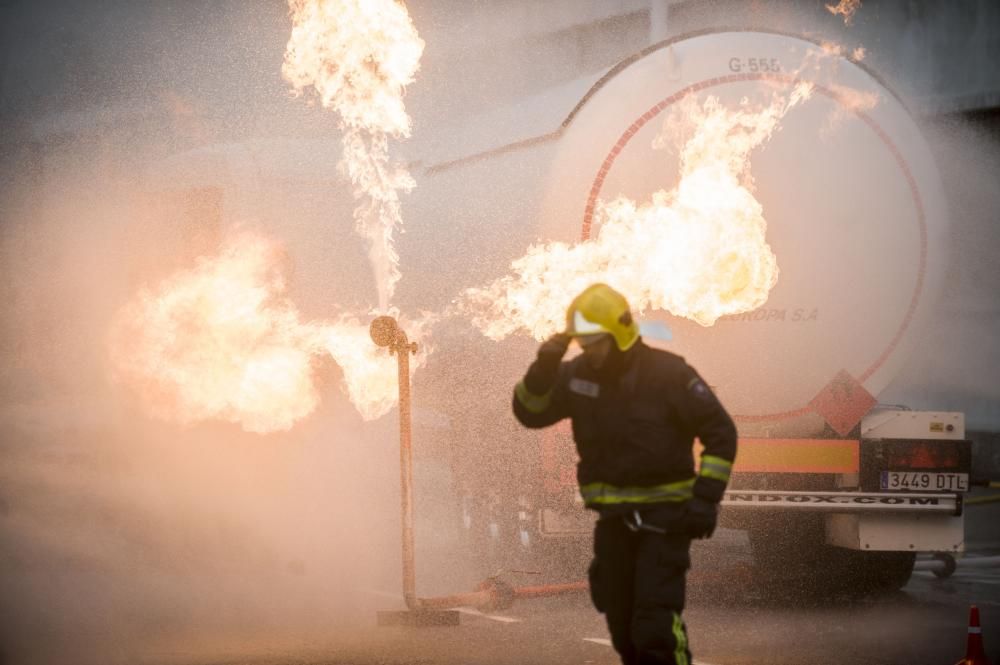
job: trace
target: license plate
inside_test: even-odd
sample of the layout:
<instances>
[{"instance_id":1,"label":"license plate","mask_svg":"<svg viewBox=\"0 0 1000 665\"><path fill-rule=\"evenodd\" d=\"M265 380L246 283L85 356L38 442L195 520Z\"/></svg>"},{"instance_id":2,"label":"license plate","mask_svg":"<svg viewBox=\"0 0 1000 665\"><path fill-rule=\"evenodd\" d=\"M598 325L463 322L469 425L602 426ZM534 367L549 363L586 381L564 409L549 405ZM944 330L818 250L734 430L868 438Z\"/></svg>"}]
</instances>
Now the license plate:
<instances>
[{"instance_id":1,"label":"license plate","mask_svg":"<svg viewBox=\"0 0 1000 665\"><path fill-rule=\"evenodd\" d=\"M884 471L881 474L881 490L921 490L966 492L969 488L969 473L914 472Z\"/></svg>"}]
</instances>

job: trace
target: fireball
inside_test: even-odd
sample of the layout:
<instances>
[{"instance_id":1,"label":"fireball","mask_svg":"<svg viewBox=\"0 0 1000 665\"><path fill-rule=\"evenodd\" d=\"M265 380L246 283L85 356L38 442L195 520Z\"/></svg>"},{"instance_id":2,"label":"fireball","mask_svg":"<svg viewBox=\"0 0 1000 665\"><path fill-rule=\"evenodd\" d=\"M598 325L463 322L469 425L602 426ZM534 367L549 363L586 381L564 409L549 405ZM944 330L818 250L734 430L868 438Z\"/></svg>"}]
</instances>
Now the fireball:
<instances>
[{"instance_id":1,"label":"fireball","mask_svg":"<svg viewBox=\"0 0 1000 665\"><path fill-rule=\"evenodd\" d=\"M371 343L367 326L355 316L344 315L334 322L303 322L295 305L286 297L285 258L279 245L258 235L244 232L231 240L218 255L202 257L193 268L176 273L154 287L143 290L120 311L112 325L110 351L115 379L136 391L145 409L153 416L183 424L215 419L235 423L247 431L265 433L288 429L315 410L320 400L315 368L320 358L331 357L342 367L347 394L365 420L381 417L395 406L398 390L395 359ZM419 321L410 324L411 334L419 338L424 326ZM418 368L427 357L424 350L413 361Z\"/></svg>"},{"instance_id":2,"label":"fireball","mask_svg":"<svg viewBox=\"0 0 1000 665\"><path fill-rule=\"evenodd\" d=\"M488 338L501 339L523 329L539 340L563 328L564 306L589 283L605 282L624 293L637 310L660 309L709 327L722 316L753 310L765 302L779 275L778 263L766 240L767 223L761 206L754 196L750 165L751 151L772 137L785 113L811 96L812 85L801 83L774 97L765 107L754 109L746 99L735 109L729 109L713 96L700 103L690 96L667 120L652 146L658 150L678 142L681 165L679 182L672 190L660 189L642 204L623 197L599 203L596 218L600 226L595 238L573 244L554 242L530 247L525 255L512 263L512 273L483 288L467 290L456 305Z\"/></svg>"}]
</instances>

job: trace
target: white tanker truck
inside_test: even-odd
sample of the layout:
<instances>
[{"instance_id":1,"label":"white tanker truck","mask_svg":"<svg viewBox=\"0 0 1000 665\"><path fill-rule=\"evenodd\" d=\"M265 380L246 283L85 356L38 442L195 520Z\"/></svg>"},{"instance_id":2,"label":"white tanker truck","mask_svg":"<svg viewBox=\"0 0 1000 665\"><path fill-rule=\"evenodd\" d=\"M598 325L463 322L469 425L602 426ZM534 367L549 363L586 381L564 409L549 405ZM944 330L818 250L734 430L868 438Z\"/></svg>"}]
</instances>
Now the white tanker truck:
<instances>
[{"instance_id":1,"label":"white tanker truck","mask_svg":"<svg viewBox=\"0 0 1000 665\"><path fill-rule=\"evenodd\" d=\"M962 495L970 485L971 444L965 438L963 413L918 411L877 401L911 351L922 323L932 315L948 248L948 214L932 153L903 102L865 67L828 46L781 33L729 31L679 37L649 48L609 70L584 93L557 129L431 166L432 188L462 192L475 201L480 182L499 183L535 202L541 237L571 240L593 236L595 202L624 195L635 201L648 201L655 190L677 183L679 167L652 146L665 114L687 97L712 95L730 107L803 79L816 85L811 100L788 113L766 146L753 151L751 171L768 224L766 236L780 263L780 278L762 308L722 319L709 327L654 311L644 317L668 324L673 336L665 347L690 359L709 380L738 423L741 440L731 488L723 503L722 525L747 530L762 576L822 591L898 589L908 580L917 552L957 552L963 549ZM520 500L521 522L537 520L541 537L572 539L589 533L591 518L581 509L575 486L575 451L567 429L540 434L540 495ZM540 188L523 176L546 173Z\"/></svg>"},{"instance_id":2,"label":"white tanker truck","mask_svg":"<svg viewBox=\"0 0 1000 665\"><path fill-rule=\"evenodd\" d=\"M911 351L922 323L931 315L945 267L949 215L932 153L903 102L860 63L804 38L760 31L725 31L683 36L650 47L585 84L540 100L539 108L565 107L562 123L535 131L480 119L416 155L417 190L403 203L410 228L435 229L419 220L479 218L476 236L460 240L466 252L449 252L448 238L418 257L403 254L404 274L448 276L425 279L428 299L458 284L476 261L475 243L497 238L521 251L537 238L575 240L595 233L594 202L624 195L639 202L678 180L678 166L650 147L666 112L689 96L713 95L728 106L804 79L816 85L811 100L786 114L777 133L750 157L756 196L766 213L768 242L778 259L781 277L760 309L722 319L710 327L651 311L644 318L668 324L673 336L665 347L688 358L707 378L737 421L741 439L734 477L722 513L723 525L748 530L756 558L768 570L825 589L898 588L907 581L917 552L957 552L963 549L962 495L970 486L971 443L965 439L963 413L918 411L877 401ZM165 175L196 190L212 189L230 210L266 221L270 209L308 222L310 241L297 244L308 265L327 265L327 246L311 234L330 218L350 219L349 199L336 211L321 199L310 208L301 190L330 186L336 149L313 141L204 149L171 160ZM513 511L541 537L569 539L589 532L591 518L581 509L575 486L575 451L567 429L540 434L537 455L527 460L535 477ZM511 372L522 371L529 357L523 344L509 357ZM480 442L479 451L501 448L504 442ZM508 396L516 373L499 381ZM452 465L460 476L478 460ZM498 396L499 411L508 411L507 396ZM414 448L419 461L422 444L418 430Z\"/></svg>"},{"instance_id":3,"label":"white tanker truck","mask_svg":"<svg viewBox=\"0 0 1000 665\"><path fill-rule=\"evenodd\" d=\"M971 445L965 438L963 413L918 411L877 402L908 354L921 323L932 314L948 244L948 214L933 156L905 105L866 68L815 43L787 35L756 32L721 32L677 38L650 48L610 70L585 95L556 134L541 214L553 236L563 235L569 219L583 238L590 234L595 200L625 195L640 202L679 176L652 145L662 114L686 97L712 95L735 107L741 98L761 96L762 88L804 79L816 84L812 100L788 113L766 147L753 153L751 170L768 223L767 238L779 261L781 274L765 305L752 312L724 318L711 327L656 313L674 332L666 348L690 358L711 383L737 421L741 439L733 480L723 504L723 525L748 529L757 561L768 571L825 589L898 588L909 578L916 552L959 552L963 547L962 493L969 489ZM541 532L554 535L575 531L568 499L574 497L571 443L565 434L543 440L547 503L541 512ZM878 100L869 108L858 108L857 99ZM824 67L810 68L809 63L826 59Z\"/></svg>"}]
</instances>

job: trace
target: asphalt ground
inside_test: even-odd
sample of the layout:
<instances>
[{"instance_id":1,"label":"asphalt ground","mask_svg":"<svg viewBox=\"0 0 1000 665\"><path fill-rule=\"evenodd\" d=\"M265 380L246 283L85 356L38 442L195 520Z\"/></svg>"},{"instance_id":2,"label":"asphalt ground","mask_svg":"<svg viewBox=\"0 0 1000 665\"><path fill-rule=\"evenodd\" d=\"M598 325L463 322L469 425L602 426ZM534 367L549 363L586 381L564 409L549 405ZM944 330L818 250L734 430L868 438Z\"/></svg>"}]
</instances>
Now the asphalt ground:
<instances>
[{"instance_id":1,"label":"asphalt ground","mask_svg":"<svg viewBox=\"0 0 1000 665\"><path fill-rule=\"evenodd\" d=\"M129 576L119 572L39 569L0 571L0 619L7 641L0 645L0 665L237 665L403 665L612 664L617 662L602 617L591 607L587 593L519 602L505 610L485 613L464 607L457 627L378 627L376 612L402 609L395 551L384 557L392 573L379 582L346 574L321 590L311 568L279 568L270 577L257 571L216 569L211 575ZM995 663L1000 659L1000 567L973 565L1000 556L1000 501L969 505L966 510L967 551L953 576L941 580L930 572L916 571L903 591L876 597L841 597L818 602L790 590L764 587L752 576L748 544L743 532L721 531L710 543L695 544L685 617L696 662L712 665L802 664L951 665L964 656L970 604L980 607L987 652ZM425 560L417 584L422 593L469 591L474 583L458 563ZM508 570L510 583L529 585L555 581ZM1000 496L995 490L974 492L973 497ZM583 573L583 559L567 564Z\"/></svg>"},{"instance_id":2,"label":"asphalt ground","mask_svg":"<svg viewBox=\"0 0 1000 665\"><path fill-rule=\"evenodd\" d=\"M930 572L916 572L904 590L884 597L804 604L769 600L759 593L713 595L711 585L699 590L693 583L691 603L685 614L696 663L716 665L811 664L953 664L965 655L969 606L974 603L980 607L987 653L995 660L1000 653L1000 568L965 569L960 562L958 571L949 579L938 579ZM458 627L375 627L375 611L402 607L401 599L391 591L371 590L362 613L370 612L368 625L332 626L328 636L249 635L228 644L194 640L146 654L140 662L191 665L277 665L282 664L373 665L612 664L617 662L602 617L593 610L584 594L522 602L502 612L485 613L463 608Z\"/></svg>"},{"instance_id":3,"label":"asphalt ground","mask_svg":"<svg viewBox=\"0 0 1000 665\"><path fill-rule=\"evenodd\" d=\"M991 660L1000 660L1000 568L995 559L988 567L975 566L1000 555L1000 502L988 502L967 508L967 552L959 559L957 571L944 580L927 571L916 571L902 591L876 597L845 597L820 601L802 599L757 586L747 575L748 553L740 532L724 532L710 550L696 550L689 580L689 607L684 613L696 662L705 665L817 665L853 663L861 665L950 665L965 656L969 609L974 604L981 609L983 637ZM282 665L286 664L347 665L400 665L617 664L602 617L593 610L585 593L520 602L505 610L485 613L469 608L460 609L460 624L452 627L376 627L376 611L404 608L398 589L360 588L352 590L358 611L330 622L329 632L304 634L267 632L250 635L205 636L178 644L159 644L136 661L156 665Z\"/></svg>"}]
</instances>

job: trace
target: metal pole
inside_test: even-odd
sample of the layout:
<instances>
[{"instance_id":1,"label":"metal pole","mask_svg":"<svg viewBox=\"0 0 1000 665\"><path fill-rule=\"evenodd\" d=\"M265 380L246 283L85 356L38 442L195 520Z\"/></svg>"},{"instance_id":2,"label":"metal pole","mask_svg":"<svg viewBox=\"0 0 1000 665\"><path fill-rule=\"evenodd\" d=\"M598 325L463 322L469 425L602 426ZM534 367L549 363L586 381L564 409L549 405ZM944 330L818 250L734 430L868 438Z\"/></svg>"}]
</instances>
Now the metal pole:
<instances>
[{"instance_id":1,"label":"metal pole","mask_svg":"<svg viewBox=\"0 0 1000 665\"><path fill-rule=\"evenodd\" d=\"M403 591L406 604L410 609L417 609L421 605L416 596L415 571L415 553L413 523L411 403L409 376L409 353L416 353L416 344L410 344L404 331L398 328L398 333L394 346L398 364L401 490L403 566Z\"/></svg>"},{"instance_id":2,"label":"metal pole","mask_svg":"<svg viewBox=\"0 0 1000 665\"><path fill-rule=\"evenodd\" d=\"M415 570L415 553L413 523L411 401L410 393L409 354L417 351L417 343L410 343L405 332L391 316L380 316L373 320L370 326L370 336L378 346L387 347L390 353L396 355L398 367L398 391L400 446L401 513L403 595L407 607L412 610L418 610L424 605L416 595Z\"/></svg>"},{"instance_id":3,"label":"metal pole","mask_svg":"<svg viewBox=\"0 0 1000 665\"><path fill-rule=\"evenodd\" d=\"M588 581L578 581L578 582L533 586L515 587L513 590L515 599L527 599L534 598L549 597L562 594L586 591L589 587Z\"/></svg>"},{"instance_id":4,"label":"metal pole","mask_svg":"<svg viewBox=\"0 0 1000 665\"><path fill-rule=\"evenodd\" d=\"M437 597L421 598L416 595L415 564L415 544L413 523L411 402L409 368L409 355L417 353L417 344L409 342L406 334L391 316L379 316L370 325L370 336L378 346L386 347L397 356L399 409L403 594L406 607L417 615L433 615L435 611L465 606L500 609L507 607L517 598L536 598L586 590L586 581L544 586L513 588L496 578L488 578L473 592Z\"/></svg>"}]
</instances>

